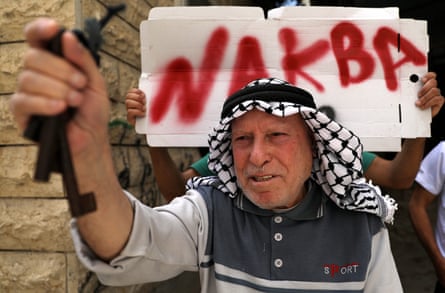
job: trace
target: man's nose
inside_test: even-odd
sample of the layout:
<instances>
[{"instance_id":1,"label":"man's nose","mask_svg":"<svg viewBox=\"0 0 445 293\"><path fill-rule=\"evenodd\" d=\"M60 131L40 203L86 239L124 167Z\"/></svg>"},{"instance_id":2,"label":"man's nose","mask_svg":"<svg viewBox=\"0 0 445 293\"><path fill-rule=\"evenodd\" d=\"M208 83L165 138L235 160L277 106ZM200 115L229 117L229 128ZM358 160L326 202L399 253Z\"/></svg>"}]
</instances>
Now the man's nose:
<instances>
[{"instance_id":1,"label":"man's nose","mask_svg":"<svg viewBox=\"0 0 445 293\"><path fill-rule=\"evenodd\" d=\"M261 167L265 165L266 163L270 161L271 158L270 153L270 149L265 141L263 140L256 139L252 145L252 147L250 155L250 162L257 167Z\"/></svg>"}]
</instances>

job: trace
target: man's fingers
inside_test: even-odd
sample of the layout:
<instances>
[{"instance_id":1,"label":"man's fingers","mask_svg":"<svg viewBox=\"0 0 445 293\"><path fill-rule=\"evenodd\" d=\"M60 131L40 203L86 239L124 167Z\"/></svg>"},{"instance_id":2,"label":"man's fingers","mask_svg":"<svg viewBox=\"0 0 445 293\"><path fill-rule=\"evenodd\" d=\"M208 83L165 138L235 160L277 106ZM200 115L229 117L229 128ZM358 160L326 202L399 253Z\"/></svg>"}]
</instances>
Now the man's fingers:
<instances>
[{"instance_id":1,"label":"man's fingers","mask_svg":"<svg viewBox=\"0 0 445 293\"><path fill-rule=\"evenodd\" d=\"M137 101L129 99L128 98L125 102L127 110L134 109L136 109L140 111L145 111L145 105Z\"/></svg>"},{"instance_id":2,"label":"man's fingers","mask_svg":"<svg viewBox=\"0 0 445 293\"><path fill-rule=\"evenodd\" d=\"M30 48L27 52L24 57L24 69L33 71L38 72L67 83L73 87L79 89L84 88L87 84L87 77L83 73L70 63L64 59L49 52L45 50L39 49L34 49Z\"/></svg>"},{"instance_id":3,"label":"man's fingers","mask_svg":"<svg viewBox=\"0 0 445 293\"><path fill-rule=\"evenodd\" d=\"M145 95L144 92L137 88L131 88L128 93L129 94L139 96L143 96Z\"/></svg>"},{"instance_id":4,"label":"man's fingers","mask_svg":"<svg viewBox=\"0 0 445 293\"><path fill-rule=\"evenodd\" d=\"M98 85L103 83L103 79L101 76L94 59L90 53L71 31L65 31L61 36L62 58L59 57L60 61L58 62L51 58L51 66L42 66L38 62L39 60L32 57L33 54L41 54L42 57L41 62L45 62L49 60L46 56L51 53L42 51L46 46L50 39L54 37L61 28L55 21L45 18L41 18L27 25L25 29L25 34L27 41L31 48L36 48L37 51L30 50L28 54L30 57L25 56L25 65L41 69L44 74L47 67L54 73L56 69L63 76L57 76L58 78L67 80L74 86L83 86L88 80L90 84ZM29 58L32 62L27 62L26 58ZM68 62L62 62L65 58Z\"/></svg>"},{"instance_id":5,"label":"man's fingers","mask_svg":"<svg viewBox=\"0 0 445 293\"><path fill-rule=\"evenodd\" d=\"M26 94L22 92L18 92L12 95L10 102L10 109L17 122L20 129L23 130L26 128L28 121L32 115L38 115L49 116L56 115L62 112L66 109L66 103L60 100L54 99L49 99L36 95L31 98Z\"/></svg>"},{"instance_id":6,"label":"man's fingers","mask_svg":"<svg viewBox=\"0 0 445 293\"><path fill-rule=\"evenodd\" d=\"M424 91L423 95L416 101L416 104L421 107L426 107L431 106L432 103L435 104L434 101L439 101L443 99L443 97L441 94L440 89L436 87L433 87L428 90L429 91Z\"/></svg>"},{"instance_id":7,"label":"man's fingers","mask_svg":"<svg viewBox=\"0 0 445 293\"><path fill-rule=\"evenodd\" d=\"M135 101L139 103L144 105L145 103L145 95L142 91L133 89L128 92L126 96L126 101L129 100Z\"/></svg>"},{"instance_id":8,"label":"man's fingers","mask_svg":"<svg viewBox=\"0 0 445 293\"><path fill-rule=\"evenodd\" d=\"M63 53L64 57L78 68L85 74L88 81L90 85L100 86L104 86L104 81L102 77L95 61L93 57L89 51L78 41L76 36L71 32L66 32L62 35Z\"/></svg>"},{"instance_id":9,"label":"man's fingers","mask_svg":"<svg viewBox=\"0 0 445 293\"><path fill-rule=\"evenodd\" d=\"M127 120L131 125L135 125L136 119L136 118L140 117L144 117L146 113L139 110L137 110L131 109L127 111Z\"/></svg>"},{"instance_id":10,"label":"man's fingers","mask_svg":"<svg viewBox=\"0 0 445 293\"><path fill-rule=\"evenodd\" d=\"M422 78L422 82L425 83L428 81L426 80L435 79L436 79L437 75L435 72L427 72Z\"/></svg>"},{"instance_id":11,"label":"man's fingers","mask_svg":"<svg viewBox=\"0 0 445 293\"><path fill-rule=\"evenodd\" d=\"M39 74L34 71L27 70L19 74L18 79L18 87L17 91L29 95L44 96L50 99L60 100L72 106L76 106L81 99L81 93L74 88L61 81L48 76Z\"/></svg>"},{"instance_id":12,"label":"man's fingers","mask_svg":"<svg viewBox=\"0 0 445 293\"><path fill-rule=\"evenodd\" d=\"M24 31L25 37L28 43L32 47L39 47L41 48L45 47L47 42L53 37L54 37L61 28L59 24L55 21L51 19L45 18L38 18L38 19L26 25Z\"/></svg>"}]
</instances>

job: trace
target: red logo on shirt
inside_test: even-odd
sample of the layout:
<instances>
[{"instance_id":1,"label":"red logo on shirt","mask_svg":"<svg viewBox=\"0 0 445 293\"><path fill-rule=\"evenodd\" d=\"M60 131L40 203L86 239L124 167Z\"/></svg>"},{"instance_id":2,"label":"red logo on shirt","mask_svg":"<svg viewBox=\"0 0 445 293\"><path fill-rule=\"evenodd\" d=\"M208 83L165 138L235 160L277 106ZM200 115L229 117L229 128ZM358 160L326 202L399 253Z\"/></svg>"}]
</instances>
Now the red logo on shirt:
<instances>
[{"instance_id":1,"label":"red logo on shirt","mask_svg":"<svg viewBox=\"0 0 445 293\"><path fill-rule=\"evenodd\" d=\"M335 264L325 264L323 268L324 270L324 274L329 275L333 277L337 274L345 275L350 274L356 273L358 269L359 265L358 263L352 263L348 264L341 265Z\"/></svg>"}]
</instances>

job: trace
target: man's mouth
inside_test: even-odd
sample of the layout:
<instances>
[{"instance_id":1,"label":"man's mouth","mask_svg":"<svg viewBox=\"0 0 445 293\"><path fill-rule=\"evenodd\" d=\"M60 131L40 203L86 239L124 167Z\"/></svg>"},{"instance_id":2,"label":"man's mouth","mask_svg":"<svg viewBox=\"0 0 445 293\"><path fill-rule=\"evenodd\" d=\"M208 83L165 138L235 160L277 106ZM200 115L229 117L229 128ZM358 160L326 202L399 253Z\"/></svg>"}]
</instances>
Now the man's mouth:
<instances>
[{"instance_id":1,"label":"man's mouth","mask_svg":"<svg viewBox=\"0 0 445 293\"><path fill-rule=\"evenodd\" d=\"M264 176L252 176L252 179L257 182L263 182L271 179L274 177L271 175L268 175Z\"/></svg>"}]
</instances>

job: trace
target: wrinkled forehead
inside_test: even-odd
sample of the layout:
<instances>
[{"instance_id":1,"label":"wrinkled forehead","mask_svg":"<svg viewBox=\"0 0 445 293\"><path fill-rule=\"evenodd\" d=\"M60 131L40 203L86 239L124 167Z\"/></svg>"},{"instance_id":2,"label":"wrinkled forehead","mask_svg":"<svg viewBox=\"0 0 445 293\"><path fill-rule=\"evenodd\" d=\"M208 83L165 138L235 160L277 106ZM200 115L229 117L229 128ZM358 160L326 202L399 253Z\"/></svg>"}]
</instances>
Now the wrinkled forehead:
<instances>
[{"instance_id":1,"label":"wrinkled forehead","mask_svg":"<svg viewBox=\"0 0 445 293\"><path fill-rule=\"evenodd\" d=\"M306 141L310 144L314 144L314 135L313 131L306 123L306 122L300 113L296 113L288 116L278 116L254 109L235 119L231 123L228 135L233 139L240 135L246 135L261 134L266 136L273 135L280 133L285 133L289 135L296 135Z\"/></svg>"}]
</instances>

